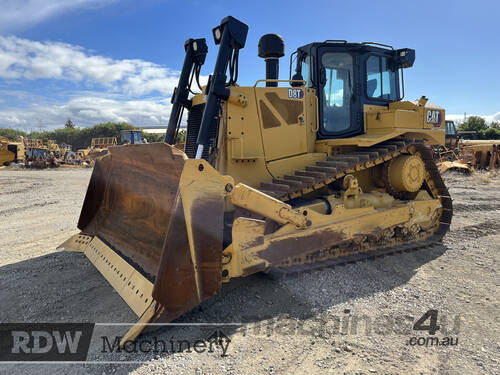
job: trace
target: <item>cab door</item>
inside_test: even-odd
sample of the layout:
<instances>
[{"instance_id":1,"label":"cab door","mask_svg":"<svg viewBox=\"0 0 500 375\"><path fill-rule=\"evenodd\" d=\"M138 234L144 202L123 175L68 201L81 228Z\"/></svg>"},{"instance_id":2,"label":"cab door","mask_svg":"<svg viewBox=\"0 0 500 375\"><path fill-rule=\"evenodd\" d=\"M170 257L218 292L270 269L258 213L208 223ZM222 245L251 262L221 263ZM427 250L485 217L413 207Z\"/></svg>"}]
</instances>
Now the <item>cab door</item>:
<instances>
[{"instance_id":1,"label":"cab door","mask_svg":"<svg viewBox=\"0 0 500 375\"><path fill-rule=\"evenodd\" d=\"M361 106L357 83L359 78L356 66L356 56L344 49L340 49L333 47L325 47L318 50L318 88L320 107L320 117L319 138L343 138L360 134L363 132L363 123Z\"/></svg>"}]
</instances>

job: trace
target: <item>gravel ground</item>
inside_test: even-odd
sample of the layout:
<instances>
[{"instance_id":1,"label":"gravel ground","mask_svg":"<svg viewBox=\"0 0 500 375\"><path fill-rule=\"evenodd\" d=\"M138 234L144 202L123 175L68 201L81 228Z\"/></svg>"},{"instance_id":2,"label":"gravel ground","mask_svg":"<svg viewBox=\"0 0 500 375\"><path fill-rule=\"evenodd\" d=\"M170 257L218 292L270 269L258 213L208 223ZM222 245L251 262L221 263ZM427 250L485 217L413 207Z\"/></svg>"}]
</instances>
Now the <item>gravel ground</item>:
<instances>
[{"instance_id":1,"label":"gravel ground","mask_svg":"<svg viewBox=\"0 0 500 375\"><path fill-rule=\"evenodd\" d=\"M278 281L259 274L224 285L222 292L176 321L179 325L163 328L141 338L167 340L182 338L192 342L218 329L231 339L225 356L221 356L223 347L216 347L213 352L196 353L192 348L170 353L101 353L100 335L119 335L124 333L124 326L96 326L88 360L100 362L110 360L129 363L118 364L0 365L0 373L122 373L145 374L159 373L214 374L399 374L403 373L488 374L500 373L499 356L499 279L497 269L500 244L500 178L478 173L469 177L450 174L445 179L453 197L455 212L451 230L442 245L327 270L317 271ZM76 224L91 170L87 169L29 171L0 169L0 239L0 322L72 322L133 323L137 318L81 253L55 252L55 247L76 232ZM413 323L431 308L437 310L439 329L433 337L425 331L413 331ZM457 340L453 346L412 345L430 337ZM184 324L207 322L225 323L220 326L188 326ZM237 325L226 325L232 322L243 322Z\"/></svg>"}]
</instances>

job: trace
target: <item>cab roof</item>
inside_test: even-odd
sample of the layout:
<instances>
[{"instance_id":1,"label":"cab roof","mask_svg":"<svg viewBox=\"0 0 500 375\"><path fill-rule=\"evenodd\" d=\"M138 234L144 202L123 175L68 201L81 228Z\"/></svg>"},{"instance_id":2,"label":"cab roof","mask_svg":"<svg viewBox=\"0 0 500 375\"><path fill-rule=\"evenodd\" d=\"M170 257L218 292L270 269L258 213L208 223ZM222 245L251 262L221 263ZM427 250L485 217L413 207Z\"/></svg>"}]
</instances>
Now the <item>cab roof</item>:
<instances>
[{"instance_id":1,"label":"cab roof","mask_svg":"<svg viewBox=\"0 0 500 375\"><path fill-rule=\"evenodd\" d=\"M345 40L327 40L323 42L315 42L302 46L297 49L302 50L308 50L312 48L325 47L335 47L347 50L352 50L367 52L374 52L388 54L395 54L396 50L392 46L380 43L374 42L349 42Z\"/></svg>"}]
</instances>

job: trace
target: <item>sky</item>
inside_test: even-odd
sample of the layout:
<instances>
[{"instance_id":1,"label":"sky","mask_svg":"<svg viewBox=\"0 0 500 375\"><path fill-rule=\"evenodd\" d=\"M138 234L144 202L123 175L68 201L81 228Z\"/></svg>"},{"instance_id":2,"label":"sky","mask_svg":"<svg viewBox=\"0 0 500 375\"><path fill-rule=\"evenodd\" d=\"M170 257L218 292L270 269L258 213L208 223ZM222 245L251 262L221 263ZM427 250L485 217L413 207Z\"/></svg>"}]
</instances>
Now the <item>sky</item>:
<instances>
[{"instance_id":1,"label":"sky","mask_svg":"<svg viewBox=\"0 0 500 375\"><path fill-rule=\"evenodd\" d=\"M373 41L392 45L396 48L410 47L416 49L416 60L413 67L405 71L405 99L413 100L425 95L432 102L445 108L447 119L462 120L465 114L483 116L488 121L500 121L500 37L498 26L500 19L500 1L426 1L413 2L395 1L294 1L254 0L250 1L96 0L0 0L0 127L9 127L28 131L61 127L68 117L80 127L108 121L125 121L138 126L164 126L168 123L171 96L184 60L184 41L189 38L206 37L209 49L206 62L202 69L202 81L212 72L217 53L211 31L226 15L232 15L250 26L245 48L240 53L239 85L252 85L265 75L264 61L257 56L258 39L265 33L281 34L285 42L286 54L280 61L280 79L288 79L289 56L298 46L328 39L343 39L354 42Z\"/></svg>"}]
</instances>

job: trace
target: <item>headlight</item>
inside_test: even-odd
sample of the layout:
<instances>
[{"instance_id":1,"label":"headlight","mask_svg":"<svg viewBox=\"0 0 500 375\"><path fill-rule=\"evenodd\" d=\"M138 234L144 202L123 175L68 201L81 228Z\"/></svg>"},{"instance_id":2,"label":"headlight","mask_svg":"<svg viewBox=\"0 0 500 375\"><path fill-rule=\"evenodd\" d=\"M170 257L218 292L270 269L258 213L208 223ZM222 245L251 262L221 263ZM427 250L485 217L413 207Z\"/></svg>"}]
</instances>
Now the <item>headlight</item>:
<instances>
[{"instance_id":1,"label":"headlight","mask_svg":"<svg viewBox=\"0 0 500 375\"><path fill-rule=\"evenodd\" d=\"M220 42L221 36L221 31L220 27L216 27L213 31L214 39L216 44L218 44Z\"/></svg>"}]
</instances>

